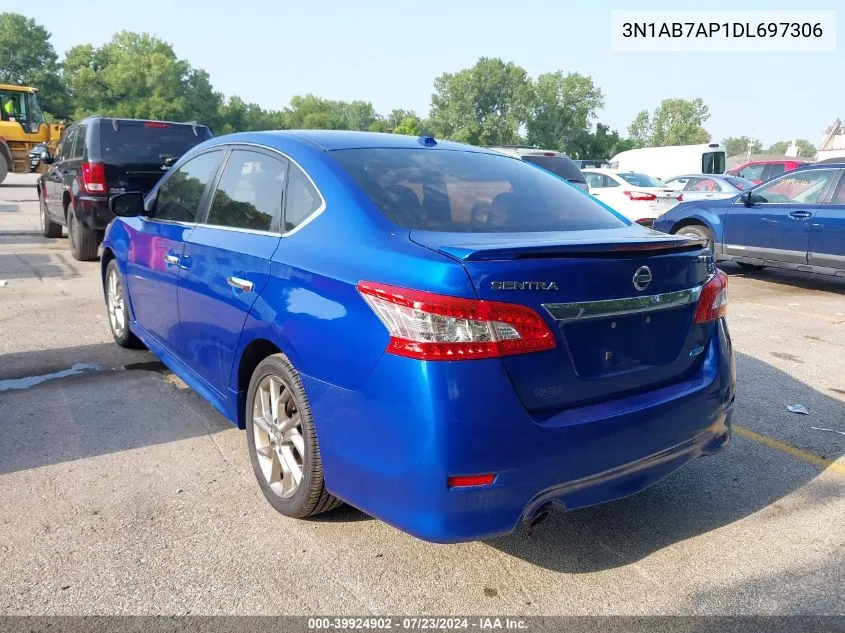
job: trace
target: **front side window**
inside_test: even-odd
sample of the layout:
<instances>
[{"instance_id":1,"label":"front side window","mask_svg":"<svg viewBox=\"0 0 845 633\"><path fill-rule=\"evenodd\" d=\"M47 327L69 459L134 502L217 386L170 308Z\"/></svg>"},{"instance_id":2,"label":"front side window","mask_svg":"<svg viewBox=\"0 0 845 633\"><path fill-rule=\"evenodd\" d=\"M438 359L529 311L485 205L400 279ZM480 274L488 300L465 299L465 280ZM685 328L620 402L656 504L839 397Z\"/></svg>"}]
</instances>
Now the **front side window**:
<instances>
[{"instance_id":1,"label":"front side window","mask_svg":"<svg viewBox=\"0 0 845 633\"><path fill-rule=\"evenodd\" d=\"M331 155L386 217L393 223L406 228L435 231L480 233L489 232L528 232L617 228L627 224L596 201L549 172L507 157L484 153L445 150L368 148L332 151Z\"/></svg>"},{"instance_id":2,"label":"front side window","mask_svg":"<svg viewBox=\"0 0 845 633\"><path fill-rule=\"evenodd\" d=\"M78 128L73 127L67 129L63 135L60 145L57 149L57 161L63 161L69 159L72 153L73 146Z\"/></svg>"},{"instance_id":3,"label":"front side window","mask_svg":"<svg viewBox=\"0 0 845 633\"><path fill-rule=\"evenodd\" d=\"M304 173L296 165L291 165L290 170L284 219L284 228L285 232L293 230L319 209L322 204L322 198Z\"/></svg>"},{"instance_id":4,"label":"front side window","mask_svg":"<svg viewBox=\"0 0 845 633\"><path fill-rule=\"evenodd\" d=\"M202 154L188 161L176 170L169 173L167 178L160 187L156 198L155 219L160 220L194 223L196 219L206 188L215 175L223 152L218 150Z\"/></svg>"},{"instance_id":5,"label":"front side window","mask_svg":"<svg viewBox=\"0 0 845 633\"><path fill-rule=\"evenodd\" d=\"M284 190L288 166L284 158L271 157L266 154L244 150L234 150L230 155L214 194L206 223L218 226L267 231L277 228L281 214Z\"/></svg>"},{"instance_id":6,"label":"front side window","mask_svg":"<svg viewBox=\"0 0 845 633\"><path fill-rule=\"evenodd\" d=\"M786 170L786 165L783 163L773 163L770 165L770 169L766 175L766 178L771 178L777 175L784 173Z\"/></svg>"},{"instance_id":7,"label":"front side window","mask_svg":"<svg viewBox=\"0 0 845 633\"><path fill-rule=\"evenodd\" d=\"M727 177L726 179L728 183L734 186L737 190L743 191L750 188L754 186L752 182L743 178L737 177Z\"/></svg>"},{"instance_id":8,"label":"front side window","mask_svg":"<svg viewBox=\"0 0 845 633\"><path fill-rule=\"evenodd\" d=\"M817 169L788 173L753 190L753 201L759 203L792 204L817 204L837 171L832 169Z\"/></svg>"},{"instance_id":9,"label":"front side window","mask_svg":"<svg viewBox=\"0 0 845 633\"><path fill-rule=\"evenodd\" d=\"M761 180L766 166L765 164L752 164L754 165L749 165L740 170L737 175L743 179L752 180Z\"/></svg>"}]
</instances>

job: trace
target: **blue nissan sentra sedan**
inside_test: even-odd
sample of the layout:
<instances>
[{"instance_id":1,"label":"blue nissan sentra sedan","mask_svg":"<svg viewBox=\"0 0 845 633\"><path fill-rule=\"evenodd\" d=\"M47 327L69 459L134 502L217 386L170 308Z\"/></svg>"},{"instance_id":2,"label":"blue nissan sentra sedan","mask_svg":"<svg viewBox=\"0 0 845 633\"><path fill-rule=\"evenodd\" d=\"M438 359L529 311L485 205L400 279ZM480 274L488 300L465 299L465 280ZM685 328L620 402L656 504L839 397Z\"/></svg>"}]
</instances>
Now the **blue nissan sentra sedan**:
<instances>
[{"instance_id":1,"label":"blue nissan sentra sedan","mask_svg":"<svg viewBox=\"0 0 845 633\"><path fill-rule=\"evenodd\" d=\"M112 197L113 221L103 242L102 273L110 325L117 344L145 347L246 433L249 455L261 490L278 512L294 518L314 515L346 502L426 541L453 542L505 535L522 522L536 523L551 508L576 509L635 494L698 457L716 453L729 441L735 389L734 357L726 320L727 281L702 240L663 234L635 225L554 174L493 151L424 137L333 131L282 131L221 136L195 147L181 158L148 195L130 192Z\"/></svg>"}]
</instances>

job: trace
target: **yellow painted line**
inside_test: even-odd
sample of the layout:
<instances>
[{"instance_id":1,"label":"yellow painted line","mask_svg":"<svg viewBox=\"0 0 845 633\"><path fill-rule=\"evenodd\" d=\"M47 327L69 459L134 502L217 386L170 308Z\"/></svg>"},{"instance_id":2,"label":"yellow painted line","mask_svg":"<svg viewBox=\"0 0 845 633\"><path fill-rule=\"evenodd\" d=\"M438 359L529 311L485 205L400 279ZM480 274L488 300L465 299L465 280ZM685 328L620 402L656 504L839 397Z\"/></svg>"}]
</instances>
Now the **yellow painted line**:
<instances>
[{"instance_id":1,"label":"yellow painted line","mask_svg":"<svg viewBox=\"0 0 845 633\"><path fill-rule=\"evenodd\" d=\"M798 459L814 465L824 470L845 476L845 465L813 453L795 447L786 443L764 435L759 434L744 427L734 424L732 427L734 432L738 435L785 453Z\"/></svg>"}]
</instances>

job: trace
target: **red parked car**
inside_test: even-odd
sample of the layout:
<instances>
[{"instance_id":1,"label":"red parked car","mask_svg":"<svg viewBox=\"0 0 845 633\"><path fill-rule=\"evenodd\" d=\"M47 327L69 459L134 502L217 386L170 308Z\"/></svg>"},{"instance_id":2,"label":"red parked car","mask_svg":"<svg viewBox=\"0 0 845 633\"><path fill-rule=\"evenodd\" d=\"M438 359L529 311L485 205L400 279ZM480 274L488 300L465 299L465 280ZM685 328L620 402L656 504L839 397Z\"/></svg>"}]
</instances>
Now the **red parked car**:
<instances>
[{"instance_id":1,"label":"red parked car","mask_svg":"<svg viewBox=\"0 0 845 633\"><path fill-rule=\"evenodd\" d=\"M802 165L810 163L811 161L795 159L797 160L783 160L751 161L727 173L738 176L751 181L756 184L766 181L782 173L796 169Z\"/></svg>"}]
</instances>

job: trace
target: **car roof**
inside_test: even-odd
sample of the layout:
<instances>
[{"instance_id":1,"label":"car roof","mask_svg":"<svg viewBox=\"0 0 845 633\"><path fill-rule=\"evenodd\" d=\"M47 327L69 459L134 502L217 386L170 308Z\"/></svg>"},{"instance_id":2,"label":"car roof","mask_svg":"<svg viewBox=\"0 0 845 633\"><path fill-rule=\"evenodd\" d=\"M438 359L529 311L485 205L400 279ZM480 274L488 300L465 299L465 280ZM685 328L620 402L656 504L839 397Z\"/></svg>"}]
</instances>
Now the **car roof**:
<instances>
[{"instance_id":1,"label":"car roof","mask_svg":"<svg viewBox=\"0 0 845 633\"><path fill-rule=\"evenodd\" d=\"M278 143L287 140L296 140L307 143L323 151L331 151L347 149L371 149L376 148L403 149L425 148L430 149L455 150L493 154L497 153L480 147L438 139L430 136L410 136L386 133L336 130L280 130L232 134L216 137L219 142L252 142L275 147ZM430 145L425 139L431 139L436 144Z\"/></svg>"}]
</instances>

